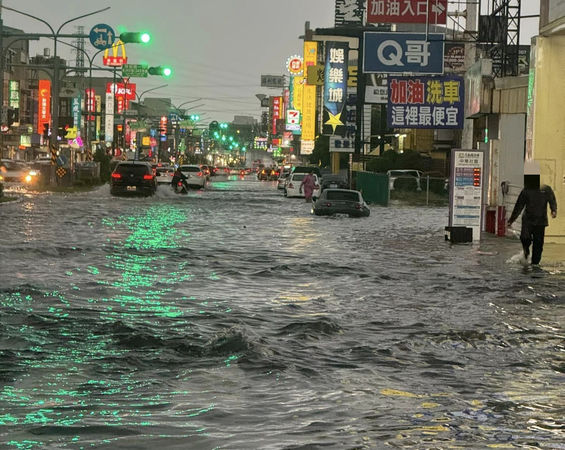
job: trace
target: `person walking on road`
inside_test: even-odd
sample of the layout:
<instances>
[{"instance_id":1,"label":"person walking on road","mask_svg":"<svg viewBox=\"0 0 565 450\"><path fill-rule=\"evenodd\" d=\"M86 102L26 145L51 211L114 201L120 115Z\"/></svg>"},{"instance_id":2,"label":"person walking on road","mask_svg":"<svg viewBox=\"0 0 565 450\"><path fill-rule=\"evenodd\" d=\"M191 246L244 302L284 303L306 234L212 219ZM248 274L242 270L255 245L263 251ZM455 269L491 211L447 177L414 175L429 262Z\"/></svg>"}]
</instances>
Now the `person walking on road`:
<instances>
[{"instance_id":1,"label":"person walking on road","mask_svg":"<svg viewBox=\"0 0 565 450\"><path fill-rule=\"evenodd\" d=\"M524 255L527 262L530 252L530 247L533 242L531 263L535 266L539 265L542 256L545 233L545 228L548 224L547 206L549 205L552 218L556 218L557 214L557 205L555 195L551 187L544 185L540 187L540 180L539 171L536 173L527 173L525 170L524 181L524 188L520 193L508 222L509 229L523 210L525 210L522 216L522 224L520 238L523 247Z\"/></svg>"},{"instance_id":2,"label":"person walking on road","mask_svg":"<svg viewBox=\"0 0 565 450\"><path fill-rule=\"evenodd\" d=\"M316 180L314 176L313 171L310 171L303 179L300 185L299 192L304 192L305 200L307 202L311 202L312 200L313 191L318 187Z\"/></svg>"}]
</instances>

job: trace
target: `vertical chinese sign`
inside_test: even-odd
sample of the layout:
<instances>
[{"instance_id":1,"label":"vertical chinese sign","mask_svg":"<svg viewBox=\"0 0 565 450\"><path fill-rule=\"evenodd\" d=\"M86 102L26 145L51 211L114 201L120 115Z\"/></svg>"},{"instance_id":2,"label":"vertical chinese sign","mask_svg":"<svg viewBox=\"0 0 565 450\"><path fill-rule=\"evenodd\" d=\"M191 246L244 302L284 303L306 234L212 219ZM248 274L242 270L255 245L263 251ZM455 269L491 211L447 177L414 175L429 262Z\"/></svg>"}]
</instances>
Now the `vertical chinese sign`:
<instances>
[{"instance_id":1,"label":"vertical chinese sign","mask_svg":"<svg viewBox=\"0 0 565 450\"><path fill-rule=\"evenodd\" d=\"M484 171L485 156L484 151L471 149L467 150L463 149L453 149L451 155L451 160L452 188L450 194L450 211L449 224L454 227L461 226L473 228L473 240L480 240L480 234L482 219L483 186L485 182Z\"/></svg>"},{"instance_id":2,"label":"vertical chinese sign","mask_svg":"<svg viewBox=\"0 0 565 450\"><path fill-rule=\"evenodd\" d=\"M76 130L80 130L81 125L82 113L81 109L82 97L79 93L77 96L73 97L72 101L72 105L73 127L76 128L78 129Z\"/></svg>"},{"instance_id":3,"label":"vertical chinese sign","mask_svg":"<svg viewBox=\"0 0 565 450\"><path fill-rule=\"evenodd\" d=\"M388 87L389 95L387 113L387 125L391 128L407 128L462 129L464 122L464 83L462 77L456 76L430 77L404 77L388 76Z\"/></svg>"},{"instance_id":4,"label":"vertical chinese sign","mask_svg":"<svg viewBox=\"0 0 565 450\"><path fill-rule=\"evenodd\" d=\"M93 89L87 89L89 88L85 89L86 111L87 112L86 121L93 121L94 119L94 115L96 106L95 97L95 90Z\"/></svg>"},{"instance_id":5,"label":"vertical chinese sign","mask_svg":"<svg viewBox=\"0 0 565 450\"><path fill-rule=\"evenodd\" d=\"M51 82L48 80L39 80L38 87L38 124L37 131L39 134L43 134L44 128L44 124L50 124L51 118L50 109L51 111Z\"/></svg>"},{"instance_id":6,"label":"vertical chinese sign","mask_svg":"<svg viewBox=\"0 0 565 450\"><path fill-rule=\"evenodd\" d=\"M311 154L314 147L316 128L316 86L303 83L302 114L301 155ZM318 43L314 41L304 41L304 66L305 70L310 66L315 66L317 62L317 47Z\"/></svg>"},{"instance_id":7,"label":"vertical chinese sign","mask_svg":"<svg viewBox=\"0 0 565 450\"><path fill-rule=\"evenodd\" d=\"M324 104L323 115L323 126L322 133L325 135L333 135L337 134L341 135L345 134L346 106L348 64L348 57L349 45L345 42L336 42L328 41L326 44L326 55L324 79L324 91L323 100Z\"/></svg>"},{"instance_id":8,"label":"vertical chinese sign","mask_svg":"<svg viewBox=\"0 0 565 450\"><path fill-rule=\"evenodd\" d=\"M275 97L271 97L272 104L271 125L271 135L277 135L277 120L280 120L282 117L283 102L283 98L279 96Z\"/></svg>"}]
</instances>

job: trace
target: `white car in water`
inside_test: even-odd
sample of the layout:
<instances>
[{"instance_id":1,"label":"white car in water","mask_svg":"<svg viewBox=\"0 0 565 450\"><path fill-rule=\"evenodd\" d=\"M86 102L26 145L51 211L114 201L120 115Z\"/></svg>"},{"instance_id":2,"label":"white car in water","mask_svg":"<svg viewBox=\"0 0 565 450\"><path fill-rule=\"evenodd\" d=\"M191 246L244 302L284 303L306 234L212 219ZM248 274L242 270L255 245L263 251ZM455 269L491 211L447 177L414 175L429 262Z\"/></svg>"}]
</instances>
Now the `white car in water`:
<instances>
[{"instance_id":1,"label":"white car in water","mask_svg":"<svg viewBox=\"0 0 565 450\"><path fill-rule=\"evenodd\" d=\"M181 172L187 177L186 181L189 187L203 188L206 186L207 175L200 165L181 165L180 168Z\"/></svg>"},{"instance_id":2,"label":"white car in water","mask_svg":"<svg viewBox=\"0 0 565 450\"><path fill-rule=\"evenodd\" d=\"M296 172L298 173L291 173L288 178L286 184L284 188L284 196L289 197L300 197L305 198L304 194L303 189L299 189L303 179L306 177L307 173ZM316 185L319 187L313 191L313 197L320 197L320 185L318 176L315 174L313 174Z\"/></svg>"},{"instance_id":3,"label":"white car in water","mask_svg":"<svg viewBox=\"0 0 565 450\"><path fill-rule=\"evenodd\" d=\"M158 166L155 170L155 179L158 185L166 184L170 184L171 183L174 171L174 168L167 166Z\"/></svg>"}]
</instances>

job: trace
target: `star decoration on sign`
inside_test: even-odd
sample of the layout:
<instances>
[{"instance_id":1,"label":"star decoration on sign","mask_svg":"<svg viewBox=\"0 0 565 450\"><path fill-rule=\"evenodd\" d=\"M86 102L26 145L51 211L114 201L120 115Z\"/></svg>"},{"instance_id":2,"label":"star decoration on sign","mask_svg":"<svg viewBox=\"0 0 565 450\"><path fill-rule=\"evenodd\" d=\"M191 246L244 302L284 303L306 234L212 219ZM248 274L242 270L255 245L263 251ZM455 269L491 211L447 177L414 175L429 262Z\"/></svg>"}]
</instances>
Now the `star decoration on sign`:
<instances>
[{"instance_id":1,"label":"star decoration on sign","mask_svg":"<svg viewBox=\"0 0 565 450\"><path fill-rule=\"evenodd\" d=\"M333 131L335 134L336 127L345 124L340 120L341 112L335 115L328 111L329 116L329 120L324 123L328 125L332 126Z\"/></svg>"}]
</instances>

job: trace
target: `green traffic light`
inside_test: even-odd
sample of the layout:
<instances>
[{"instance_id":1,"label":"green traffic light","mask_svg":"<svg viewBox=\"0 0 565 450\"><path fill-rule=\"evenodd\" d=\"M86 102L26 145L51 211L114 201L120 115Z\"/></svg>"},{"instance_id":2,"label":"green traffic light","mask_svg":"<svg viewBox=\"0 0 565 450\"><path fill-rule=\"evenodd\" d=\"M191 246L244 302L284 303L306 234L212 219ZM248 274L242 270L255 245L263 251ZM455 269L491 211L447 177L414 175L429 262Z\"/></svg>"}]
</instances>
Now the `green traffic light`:
<instances>
[{"instance_id":1,"label":"green traffic light","mask_svg":"<svg viewBox=\"0 0 565 450\"><path fill-rule=\"evenodd\" d=\"M119 39L124 43L141 43L146 44L150 42L151 38L150 34L145 32L125 32L120 34Z\"/></svg>"},{"instance_id":2,"label":"green traffic light","mask_svg":"<svg viewBox=\"0 0 565 450\"><path fill-rule=\"evenodd\" d=\"M172 70L170 67L164 66L157 66L155 67L149 67L148 70L148 74L153 75L159 75L168 78L172 75Z\"/></svg>"}]
</instances>

